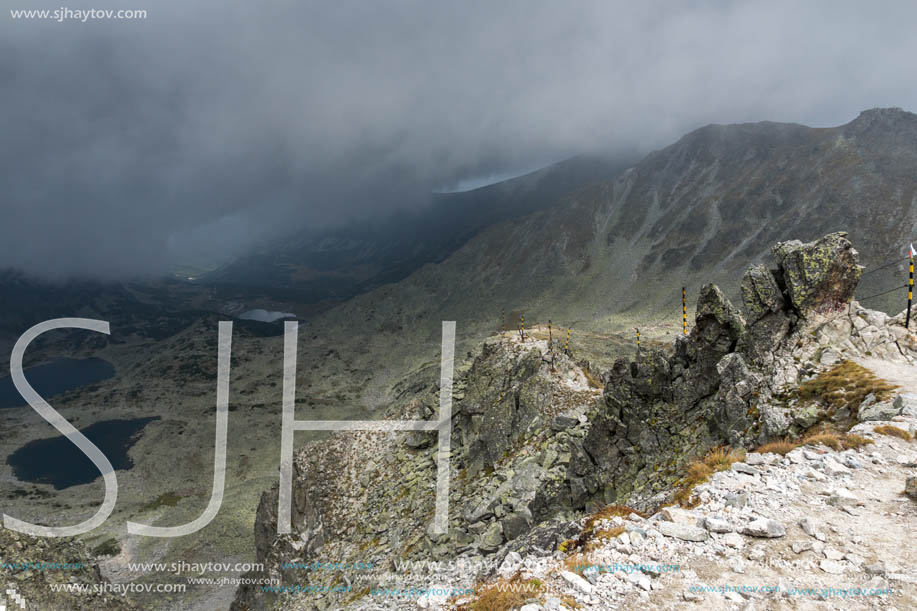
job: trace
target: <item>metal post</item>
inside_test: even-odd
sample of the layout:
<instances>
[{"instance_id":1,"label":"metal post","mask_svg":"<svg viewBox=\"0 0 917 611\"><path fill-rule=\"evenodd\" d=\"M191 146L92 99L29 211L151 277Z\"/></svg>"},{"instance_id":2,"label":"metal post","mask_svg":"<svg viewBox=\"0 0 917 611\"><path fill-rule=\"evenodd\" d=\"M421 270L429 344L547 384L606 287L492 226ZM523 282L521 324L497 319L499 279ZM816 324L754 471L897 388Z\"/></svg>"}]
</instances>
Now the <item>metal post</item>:
<instances>
[{"instance_id":1,"label":"metal post","mask_svg":"<svg viewBox=\"0 0 917 611\"><path fill-rule=\"evenodd\" d=\"M501 310L501 332L505 332L505 311L502 307Z\"/></svg>"},{"instance_id":2,"label":"metal post","mask_svg":"<svg viewBox=\"0 0 917 611\"><path fill-rule=\"evenodd\" d=\"M640 341L640 332L638 328L636 330L636 342L638 350L639 350L641 344Z\"/></svg>"},{"instance_id":3,"label":"metal post","mask_svg":"<svg viewBox=\"0 0 917 611\"><path fill-rule=\"evenodd\" d=\"M687 319L686 296L686 290L684 286L682 289L682 295L683 317L683 334L687 336Z\"/></svg>"},{"instance_id":4,"label":"metal post","mask_svg":"<svg viewBox=\"0 0 917 611\"><path fill-rule=\"evenodd\" d=\"M568 355L570 354L569 349L570 338L572 333L572 329L568 327L568 330L564 351L565 354Z\"/></svg>"},{"instance_id":5,"label":"metal post","mask_svg":"<svg viewBox=\"0 0 917 611\"><path fill-rule=\"evenodd\" d=\"M549 350L551 359L552 371L555 371L554 362L553 338L552 331L552 322L550 318L548 322L549 334Z\"/></svg>"},{"instance_id":6,"label":"metal post","mask_svg":"<svg viewBox=\"0 0 917 611\"><path fill-rule=\"evenodd\" d=\"M520 333L521 341L525 341L525 321L524 314L520 316Z\"/></svg>"},{"instance_id":7,"label":"metal post","mask_svg":"<svg viewBox=\"0 0 917 611\"><path fill-rule=\"evenodd\" d=\"M910 252L909 257L909 270L908 293L906 321L906 328L909 328L909 324L911 313L911 308L913 292L914 274L914 261L913 252Z\"/></svg>"}]
</instances>

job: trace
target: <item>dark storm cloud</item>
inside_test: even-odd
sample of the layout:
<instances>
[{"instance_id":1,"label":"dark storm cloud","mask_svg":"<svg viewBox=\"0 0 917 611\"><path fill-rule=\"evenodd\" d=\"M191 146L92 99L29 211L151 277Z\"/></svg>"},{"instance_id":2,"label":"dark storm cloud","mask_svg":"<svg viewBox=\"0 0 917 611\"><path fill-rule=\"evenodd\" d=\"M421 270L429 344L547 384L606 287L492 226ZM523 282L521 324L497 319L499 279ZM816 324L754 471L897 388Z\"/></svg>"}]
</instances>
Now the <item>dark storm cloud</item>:
<instances>
[{"instance_id":1,"label":"dark storm cloud","mask_svg":"<svg viewBox=\"0 0 917 611\"><path fill-rule=\"evenodd\" d=\"M334 2L272 1L239 3L153 0L125 3L97 0L79 8L145 9L144 20L41 21L11 18L9 10L61 8L30 0L5 0L0 19L0 207L0 267L13 266L48 275L84 274L114 276L161 271L180 257L211 258L233 255L300 225L325 225L423 203L428 193L482 176L500 175L586 151L660 147L703 123L772 120L828 125L846 122L866 107L880 106L917 107L912 64L917 44L912 32L917 6L852 2L748 2L667 3L649 2Z\"/></svg>"}]
</instances>

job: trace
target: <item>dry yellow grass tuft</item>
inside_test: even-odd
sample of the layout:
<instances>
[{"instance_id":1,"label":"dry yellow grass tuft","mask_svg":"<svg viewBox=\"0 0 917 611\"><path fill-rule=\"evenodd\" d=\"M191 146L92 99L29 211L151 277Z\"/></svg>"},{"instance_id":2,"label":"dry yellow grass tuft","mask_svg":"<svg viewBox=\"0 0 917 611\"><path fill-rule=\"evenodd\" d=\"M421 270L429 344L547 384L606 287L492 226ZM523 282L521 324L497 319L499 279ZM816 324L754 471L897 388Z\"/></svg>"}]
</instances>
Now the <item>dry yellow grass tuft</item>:
<instances>
[{"instance_id":1,"label":"dry yellow grass tuft","mask_svg":"<svg viewBox=\"0 0 917 611\"><path fill-rule=\"evenodd\" d=\"M800 445L786 439L782 439L767 443L758 447L755 451L759 453L772 453L781 455L785 455Z\"/></svg>"},{"instance_id":2,"label":"dry yellow grass tuft","mask_svg":"<svg viewBox=\"0 0 917 611\"><path fill-rule=\"evenodd\" d=\"M480 593L476 599L467 604L456 607L462 611L511 611L520 607L529 599L537 597L545 591L544 583L537 579L524 580L518 572L508 579L500 578L493 582L478 587L474 590Z\"/></svg>"},{"instance_id":3,"label":"dry yellow grass tuft","mask_svg":"<svg viewBox=\"0 0 917 611\"><path fill-rule=\"evenodd\" d=\"M575 553L565 558L562 563L565 569L578 575L582 575L585 568L591 564L592 562L588 555L581 553Z\"/></svg>"},{"instance_id":4,"label":"dry yellow grass tuft","mask_svg":"<svg viewBox=\"0 0 917 611\"><path fill-rule=\"evenodd\" d=\"M759 453L772 453L785 455L794 449L803 445L824 445L838 451L842 449L856 449L874 443L871 439L855 434L844 434L824 430L815 431L796 441L791 441L787 439L782 439L770 442L758 447L755 451Z\"/></svg>"},{"instance_id":5,"label":"dry yellow grass tuft","mask_svg":"<svg viewBox=\"0 0 917 611\"><path fill-rule=\"evenodd\" d=\"M592 533L585 542L584 549L587 552L591 552L604 545L605 541L615 538L622 534L625 530L624 526L618 526L607 529L601 529Z\"/></svg>"},{"instance_id":6,"label":"dry yellow grass tuft","mask_svg":"<svg viewBox=\"0 0 917 611\"><path fill-rule=\"evenodd\" d=\"M728 469L733 463L743 461L746 455L744 449L736 450L722 447L718 447L711 450L704 458L689 465L686 474L678 483L673 502L685 508L694 508L700 501L694 497L693 491L696 486L706 481L713 473Z\"/></svg>"},{"instance_id":7,"label":"dry yellow grass tuft","mask_svg":"<svg viewBox=\"0 0 917 611\"><path fill-rule=\"evenodd\" d=\"M883 425L874 427L874 432L880 434L897 437L910 442L913 438L911 434L906 430L890 425Z\"/></svg>"},{"instance_id":8,"label":"dry yellow grass tuft","mask_svg":"<svg viewBox=\"0 0 917 611\"><path fill-rule=\"evenodd\" d=\"M874 443L873 440L867 438L856 434L846 434L843 438L842 442L846 450L847 449L857 449L860 447Z\"/></svg>"},{"instance_id":9,"label":"dry yellow grass tuft","mask_svg":"<svg viewBox=\"0 0 917 611\"><path fill-rule=\"evenodd\" d=\"M841 450L841 439L838 434L830 432L817 432L804 437L801 444L804 445L823 445L837 451Z\"/></svg>"},{"instance_id":10,"label":"dry yellow grass tuft","mask_svg":"<svg viewBox=\"0 0 917 611\"><path fill-rule=\"evenodd\" d=\"M587 518L582 531L577 539L563 542L559 548L561 551L568 552L574 549L594 546L589 542L599 536L604 538L615 537L624 531L623 527L595 531L601 521L617 516L626 517L633 513L643 517L647 516L643 513L625 505L613 504L604 507L595 512Z\"/></svg>"},{"instance_id":11,"label":"dry yellow grass tuft","mask_svg":"<svg viewBox=\"0 0 917 611\"><path fill-rule=\"evenodd\" d=\"M613 504L601 508L590 516L586 523L587 528L595 525L596 522L616 516L625 518L632 514L636 514L643 518L648 517L643 513L625 505Z\"/></svg>"},{"instance_id":12,"label":"dry yellow grass tuft","mask_svg":"<svg viewBox=\"0 0 917 611\"><path fill-rule=\"evenodd\" d=\"M857 409L862 401L868 394L873 393L878 401L888 400L897 387L875 376L872 371L852 361L844 361L831 369L821 373L815 378L800 385L795 394L802 400L817 400L836 410L849 407L853 410Z\"/></svg>"},{"instance_id":13,"label":"dry yellow grass tuft","mask_svg":"<svg viewBox=\"0 0 917 611\"><path fill-rule=\"evenodd\" d=\"M711 468L714 472L728 469L733 463L745 461L746 453L744 449L733 450L729 448L717 447L710 451L703 460L704 464Z\"/></svg>"}]
</instances>

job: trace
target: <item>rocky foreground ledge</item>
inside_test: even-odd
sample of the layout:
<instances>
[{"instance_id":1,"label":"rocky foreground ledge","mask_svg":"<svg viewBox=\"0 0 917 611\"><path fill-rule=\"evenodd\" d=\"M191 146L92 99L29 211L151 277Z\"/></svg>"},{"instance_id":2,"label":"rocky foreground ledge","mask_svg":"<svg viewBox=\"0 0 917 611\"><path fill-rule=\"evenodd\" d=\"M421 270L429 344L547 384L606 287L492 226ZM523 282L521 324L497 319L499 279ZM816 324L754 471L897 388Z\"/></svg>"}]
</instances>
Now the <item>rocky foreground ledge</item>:
<instances>
[{"instance_id":1,"label":"rocky foreground ledge","mask_svg":"<svg viewBox=\"0 0 917 611\"><path fill-rule=\"evenodd\" d=\"M634 514L598 520L591 529L597 536L588 551L557 552L549 558L509 553L498 571L503 580L493 580L477 590L505 586L514 575L516 584L539 583L537 595L518 597L522 611L560 610L580 608L619 609L910 609L917 608L917 547L911 543L917 524L917 490L904 494L905 482L917 469L917 443L875 431L889 426L917 434L917 395L905 395L898 401L900 413L889 420L861 423L850 430L873 443L841 452L820 444L802 446L784 455L751 453L694 490L702 502L691 510L668 506L646 519ZM468 597L449 600L431 600L427 608L469 609L476 598Z\"/></svg>"},{"instance_id":2,"label":"rocky foreground ledge","mask_svg":"<svg viewBox=\"0 0 917 611\"><path fill-rule=\"evenodd\" d=\"M302 449L296 456L292 535L276 537L277 489L263 495L255 527L258 561L268 568L251 578L275 577L295 593L240 588L233 609L380 609L453 608L471 610L670 607L695 604L702 608L750 608L882 606L914 607L914 553L910 541L917 505L902 493L915 465L914 406L917 335L904 327L904 314L893 317L861 307L853 299L861 272L856 251L842 232L805 244L794 240L774 246L774 266L753 265L742 278L742 308L735 307L714 284L701 289L693 329L667 350L646 350L601 374L563 354L551 354L545 338L532 331L523 342L514 333L490 338L455 371L449 529L444 536L431 532L435 479L435 435L350 433ZM406 409L393 408L384 418L431 419L437 410L438 387L423 391ZM373 569L317 571L302 568L316 562ZM847 598L831 599L832 593L789 593L789 589L835 588ZM886 421L901 429L900 438L873 432ZM850 591L865 583L874 594L854 598ZM435 585L449 594L418 595ZM678 566L678 570L638 569L651 565ZM504 591L509 586L530 588L526 593ZM754 451L777 448L782 454Z\"/></svg>"}]
</instances>

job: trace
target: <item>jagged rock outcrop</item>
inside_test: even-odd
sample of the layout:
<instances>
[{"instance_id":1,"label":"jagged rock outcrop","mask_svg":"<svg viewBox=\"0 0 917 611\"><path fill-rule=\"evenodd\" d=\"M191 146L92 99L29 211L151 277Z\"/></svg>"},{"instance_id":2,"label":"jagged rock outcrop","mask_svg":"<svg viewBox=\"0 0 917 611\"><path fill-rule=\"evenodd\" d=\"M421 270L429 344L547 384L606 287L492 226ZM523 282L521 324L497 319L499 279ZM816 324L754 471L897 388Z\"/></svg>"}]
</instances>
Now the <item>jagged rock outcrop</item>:
<instances>
[{"instance_id":1,"label":"jagged rock outcrop","mask_svg":"<svg viewBox=\"0 0 917 611\"><path fill-rule=\"evenodd\" d=\"M843 359L882 351L891 358L914 362L917 338L903 327L903 317L880 316L849 301L861 273L856 252L841 232L810 243L785 242L773 247L775 267L750 266L741 283L745 315L712 283L702 287L691 333L676 340L672 351L640 350L634 360L618 359L605 377L605 389L590 388L587 370L531 333L524 341L512 332L491 338L456 371L453 403L449 532L437 535L431 531L436 471L434 433L406 433L398 436L351 432L305 448L296 458L293 535L276 538L276 490L265 495L257 515L258 560L285 583L323 583L324 576L283 568L283 563L331 556L342 561L371 561L375 566L389 567L393 561L449 557L501 559L508 554L544 554L570 533L570 518L615 502L649 510L672 496L672 485L689 463L715 446L753 447L774 437L802 432L827 414L792 397L799 383ZM388 412L387 418L433 418L438 408L438 388L402 409ZM234 608L260 608L269 595L242 587ZM296 609L323 608L312 599L302 598L290 603Z\"/></svg>"},{"instance_id":2,"label":"jagged rock outcrop","mask_svg":"<svg viewBox=\"0 0 917 611\"><path fill-rule=\"evenodd\" d=\"M457 366L453 391L453 418L449 529L445 536L432 532L436 476L436 433L375 434L369 433L339 433L327 441L309 446L296 455L293 506L293 534L281 537L276 536L277 487L263 496L256 519L257 557L268 566L264 574L249 573L248 578L278 577L283 583L320 583L324 576L282 566L290 561L332 556L387 567L392 562L457 556L488 557L509 546L557 545L555 538L569 534L569 520L552 527L532 528L565 512L574 512L565 478L571 462L577 460L570 443L585 436L591 416L598 408L602 390L591 383L580 365L557 348L552 355L547 342L530 336L523 342L513 332L486 340L477 355ZM396 409L386 414L386 419L435 418L438 411L438 387L421 398L410 402L402 414ZM280 596L243 586L237 596L233 609L262 609ZM311 608L315 600L304 599L298 608Z\"/></svg>"},{"instance_id":3,"label":"jagged rock outcrop","mask_svg":"<svg viewBox=\"0 0 917 611\"><path fill-rule=\"evenodd\" d=\"M583 459L571 461L567 478L572 506L585 509L602 504L627 502L638 506L655 500L652 493L670 482L671 473L679 471L688 458L700 455L716 445L753 446L775 437L804 430L820 418L814 408L798 409L783 394L813 372L828 353L824 345L856 333L859 323L847 316L861 271L857 253L843 233L833 233L811 243L781 242L773 248L776 268L752 265L743 277L742 290L746 319L715 285L704 285L698 300L695 324L689 336L677 338L672 357L656 351L643 351L631 362L622 359L614 365L604 395L606 409L597 413L580 449L575 443L571 452ZM848 342L854 353L864 353Z\"/></svg>"}]
</instances>

